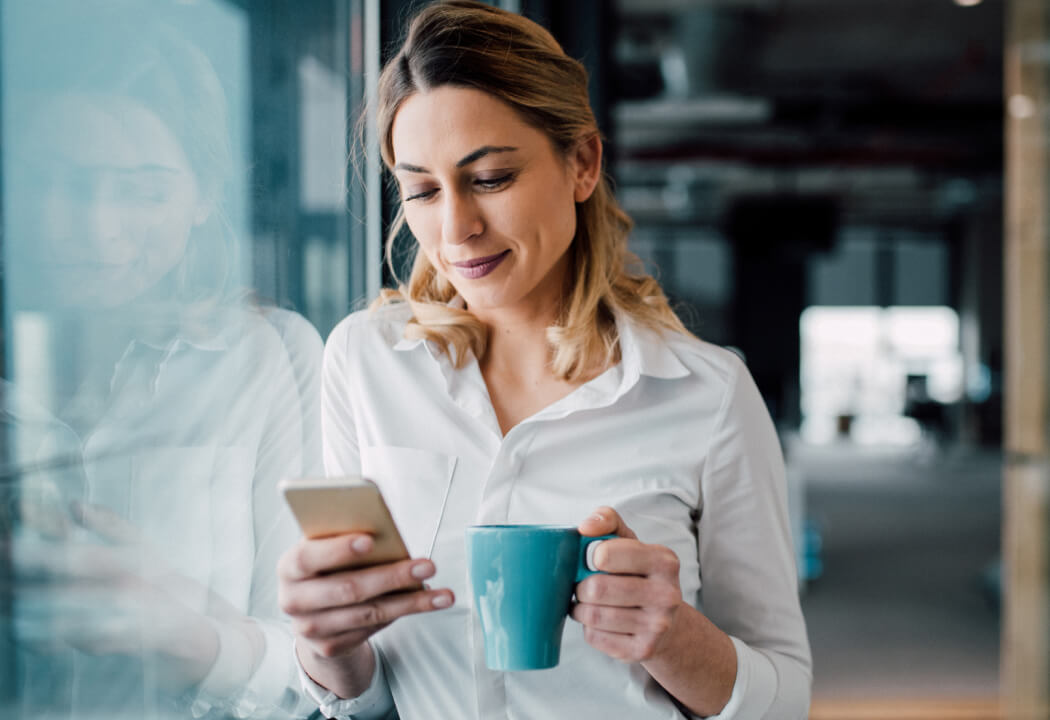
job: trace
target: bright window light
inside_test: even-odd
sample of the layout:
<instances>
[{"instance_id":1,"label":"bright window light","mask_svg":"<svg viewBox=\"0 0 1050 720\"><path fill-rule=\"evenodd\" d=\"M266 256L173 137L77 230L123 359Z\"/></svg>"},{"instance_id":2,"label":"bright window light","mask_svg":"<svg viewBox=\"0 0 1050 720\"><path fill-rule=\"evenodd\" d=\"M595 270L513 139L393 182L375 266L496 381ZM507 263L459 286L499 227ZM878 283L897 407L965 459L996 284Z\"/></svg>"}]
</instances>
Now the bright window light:
<instances>
[{"instance_id":1,"label":"bright window light","mask_svg":"<svg viewBox=\"0 0 1050 720\"><path fill-rule=\"evenodd\" d=\"M811 307L801 316L801 407L803 416L802 437L809 442L824 443L847 437L856 443L880 445L907 445L918 441L922 431L916 421L905 414L911 403L949 404L961 398L965 380L959 343L959 318L955 311L947 307Z\"/></svg>"}]
</instances>

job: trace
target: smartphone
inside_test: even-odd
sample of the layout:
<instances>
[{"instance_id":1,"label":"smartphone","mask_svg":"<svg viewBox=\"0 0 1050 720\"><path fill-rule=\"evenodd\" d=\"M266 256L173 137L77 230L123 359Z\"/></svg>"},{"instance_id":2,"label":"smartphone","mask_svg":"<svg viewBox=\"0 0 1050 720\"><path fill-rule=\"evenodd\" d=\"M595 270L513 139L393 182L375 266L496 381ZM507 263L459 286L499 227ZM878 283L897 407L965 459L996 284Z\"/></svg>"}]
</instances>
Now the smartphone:
<instances>
[{"instance_id":1,"label":"smartphone","mask_svg":"<svg viewBox=\"0 0 1050 720\"><path fill-rule=\"evenodd\" d=\"M370 534L374 540L374 548L367 558L344 569L365 567L393 562L409 558L409 553L377 485L371 481L356 475L330 478L297 478L280 481L279 487L305 536L314 539L355 532Z\"/></svg>"}]
</instances>

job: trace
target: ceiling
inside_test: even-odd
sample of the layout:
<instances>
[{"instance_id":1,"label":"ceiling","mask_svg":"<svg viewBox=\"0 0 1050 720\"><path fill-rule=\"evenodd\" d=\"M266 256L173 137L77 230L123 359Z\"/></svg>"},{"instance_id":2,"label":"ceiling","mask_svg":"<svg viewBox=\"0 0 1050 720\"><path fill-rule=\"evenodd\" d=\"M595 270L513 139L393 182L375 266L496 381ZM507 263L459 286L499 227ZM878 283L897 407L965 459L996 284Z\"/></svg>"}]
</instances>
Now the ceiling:
<instances>
[{"instance_id":1,"label":"ceiling","mask_svg":"<svg viewBox=\"0 0 1050 720\"><path fill-rule=\"evenodd\" d=\"M740 187L805 187L806 178L819 177L829 188L857 188L848 203L857 207L902 208L900 222L934 218L946 211L1001 193L1003 114L1002 64L1004 2L990 0L968 8L947 0L618 0L615 87L613 146L620 184L657 188L685 188L694 196L705 187L724 189L730 181ZM969 182L972 192L962 192L960 181Z\"/></svg>"}]
</instances>

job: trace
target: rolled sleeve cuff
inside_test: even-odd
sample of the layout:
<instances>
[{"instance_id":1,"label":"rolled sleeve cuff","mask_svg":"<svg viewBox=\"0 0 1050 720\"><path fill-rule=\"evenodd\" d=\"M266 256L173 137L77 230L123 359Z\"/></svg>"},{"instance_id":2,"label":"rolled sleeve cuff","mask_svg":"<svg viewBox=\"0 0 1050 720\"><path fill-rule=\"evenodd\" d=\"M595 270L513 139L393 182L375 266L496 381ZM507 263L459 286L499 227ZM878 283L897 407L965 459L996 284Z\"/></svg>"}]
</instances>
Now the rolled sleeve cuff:
<instances>
[{"instance_id":1,"label":"rolled sleeve cuff","mask_svg":"<svg viewBox=\"0 0 1050 720\"><path fill-rule=\"evenodd\" d=\"M296 692L295 681L299 667L294 655L290 657L287 650L293 643L290 631L285 626L260 623L259 626L265 636L266 648L258 667L252 676L248 688L252 695L263 701L263 707L270 708L278 707L294 717L304 717L309 714L309 698Z\"/></svg>"},{"instance_id":2,"label":"rolled sleeve cuff","mask_svg":"<svg viewBox=\"0 0 1050 720\"><path fill-rule=\"evenodd\" d=\"M240 718L269 717L304 717L309 711L306 701L295 689L295 666L288 657L287 649L291 644L291 635L281 627L261 622L253 623L263 637L264 646L259 657L245 628L209 619L218 636L219 648L217 657L208 674L189 698L191 714L195 718L218 713Z\"/></svg>"},{"instance_id":3,"label":"rolled sleeve cuff","mask_svg":"<svg viewBox=\"0 0 1050 720\"><path fill-rule=\"evenodd\" d=\"M374 649L375 659L375 668L368 688L358 697L347 699L341 698L334 693L316 683L306 672L299 661L293 645L293 655L298 671L301 686L306 695L314 700L325 717L337 720L379 720L392 716L395 706L386 679L381 659Z\"/></svg>"},{"instance_id":4,"label":"rolled sleeve cuff","mask_svg":"<svg viewBox=\"0 0 1050 720\"><path fill-rule=\"evenodd\" d=\"M710 716L706 720L762 720L772 705L776 697L778 688L778 678L775 666L764 654L750 647L742 641L731 636L737 658L737 673L731 696L723 710L718 715Z\"/></svg>"}]
</instances>

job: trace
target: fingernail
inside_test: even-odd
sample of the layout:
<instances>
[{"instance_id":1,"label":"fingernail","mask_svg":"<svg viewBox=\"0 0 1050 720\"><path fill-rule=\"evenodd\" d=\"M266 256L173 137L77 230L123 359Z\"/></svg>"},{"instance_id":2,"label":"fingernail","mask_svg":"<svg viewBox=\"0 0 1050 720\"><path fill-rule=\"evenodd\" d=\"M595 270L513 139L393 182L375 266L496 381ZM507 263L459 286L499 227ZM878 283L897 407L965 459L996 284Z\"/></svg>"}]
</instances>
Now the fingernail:
<instances>
[{"instance_id":1,"label":"fingernail","mask_svg":"<svg viewBox=\"0 0 1050 720\"><path fill-rule=\"evenodd\" d=\"M452 603L452 598L447 595L438 595L432 599L432 603L433 607L438 608L444 608L449 607Z\"/></svg>"},{"instance_id":2,"label":"fingernail","mask_svg":"<svg viewBox=\"0 0 1050 720\"><path fill-rule=\"evenodd\" d=\"M589 515L588 520L595 520L601 522L605 520L605 518L603 515L596 513Z\"/></svg>"},{"instance_id":3,"label":"fingernail","mask_svg":"<svg viewBox=\"0 0 1050 720\"><path fill-rule=\"evenodd\" d=\"M428 562L424 562L414 566L411 570L412 576L418 579L422 579L430 577L435 572L432 564Z\"/></svg>"},{"instance_id":4,"label":"fingernail","mask_svg":"<svg viewBox=\"0 0 1050 720\"><path fill-rule=\"evenodd\" d=\"M365 553L371 550L373 545L372 537L367 536L360 536L351 543L354 550L361 553Z\"/></svg>"}]
</instances>

